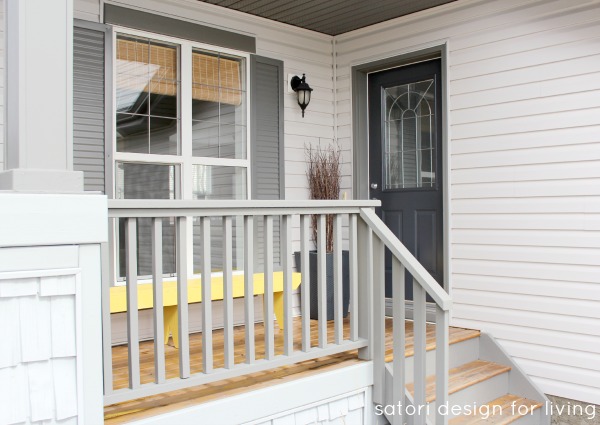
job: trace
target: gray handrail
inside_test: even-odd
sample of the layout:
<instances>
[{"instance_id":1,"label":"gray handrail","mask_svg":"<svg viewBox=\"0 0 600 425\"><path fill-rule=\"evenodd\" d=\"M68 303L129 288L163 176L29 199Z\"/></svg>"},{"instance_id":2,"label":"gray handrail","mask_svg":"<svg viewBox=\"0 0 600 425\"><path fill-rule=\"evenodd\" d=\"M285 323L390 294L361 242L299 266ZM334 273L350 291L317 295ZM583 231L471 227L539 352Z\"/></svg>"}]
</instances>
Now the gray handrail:
<instances>
[{"instance_id":1,"label":"gray handrail","mask_svg":"<svg viewBox=\"0 0 600 425\"><path fill-rule=\"evenodd\" d=\"M364 200L311 200L297 201L275 200L151 200L108 200L108 217L169 217L191 215L211 216L234 215L238 216L255 215L307 214L350 213L356 213L361 208L370 208L382 206L380 201Z\"/></svg>"},{"instance_id":2,"label":"gray handrail","mask_svg":"<svg viewBox=\"0 0 600 425\"><path fill-rule=\"evenodd\" d=\"M406 336L404 323L405 319L405 269L413 276L413 289L414 311L413 319L414 351L414 398L412 402L415 406L425 406L427 398L426 393L427 378L426 353L427 349L426 304L426 293L432 297L436 305L436 354L435 399L439 406L448 402L448 382L449 360L448 338L449 334L449 313L452 303L451 298L371 208L361 208L360 213L361 219L373 234L373 263L379 263L373 270L374 282L379 285L374 292L375 296L375 307L379 312L372 318L375 326L372 343L374 366L374 381L373 400L377 403L387 403L391 400L391 405L405 405L406 362L405 351ZM382 300L384 296L382 287L385 281L384 274L384 246L390 250L392 255L392 279L395 285L392 298L393 306L393 369L391 393L386 395L385 336ZM437 408L434 415L436 425L448 425L448 417ZM405 414L400 412L387 418L395 425L405 424ZM425 425L427 421L425 414L418 413L413 419L414 425Z\"/></svg>"},{"instance_id":3,"label":"gray handrail","mask_svg":"<svg viewBox=\"0 0 600 425\"><path fill-rule=\"evenodd\" d=\"M391 252L393 256L397 257L409 272L419 283L433 299L437 305L445 311L449 311L452 305L452 299L434 279L420 263L408 250L385 224L376 214L372 209L366 208L361 208L360 214L362 219L368 224L371 229L380 239Z\"/></svg>"}]
</instances>

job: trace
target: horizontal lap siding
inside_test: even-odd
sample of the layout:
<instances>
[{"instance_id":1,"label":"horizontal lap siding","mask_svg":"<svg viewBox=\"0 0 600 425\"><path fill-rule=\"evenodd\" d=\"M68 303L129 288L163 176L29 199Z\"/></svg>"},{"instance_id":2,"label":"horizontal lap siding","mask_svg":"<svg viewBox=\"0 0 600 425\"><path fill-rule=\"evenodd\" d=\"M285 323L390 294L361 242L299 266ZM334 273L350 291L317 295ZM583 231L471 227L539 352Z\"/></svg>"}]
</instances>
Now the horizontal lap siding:
<instances>
[{"instance_id":1,"label":"horizontal lap siding","mask_svg":"<svg viewBox=\"0 0 600 425\"><path fill-rule=\"evenodd\" d=\"M483 329L494 335L545 392L600 404L600 164L600 2L499 0L458 2L337 37L337 103L339 130L345 149L351 149L350 66L396 55L442 40L448 40L450 132L451 230L451 285L454 302L453 325Z\"/></svg>"}]
</instances>

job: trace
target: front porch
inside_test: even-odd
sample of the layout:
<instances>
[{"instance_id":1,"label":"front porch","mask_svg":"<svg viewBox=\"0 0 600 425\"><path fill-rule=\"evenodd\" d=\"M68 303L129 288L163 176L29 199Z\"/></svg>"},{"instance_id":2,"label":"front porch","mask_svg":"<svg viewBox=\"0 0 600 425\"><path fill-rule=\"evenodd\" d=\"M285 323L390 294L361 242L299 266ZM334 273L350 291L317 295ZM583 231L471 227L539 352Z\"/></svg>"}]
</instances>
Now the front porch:
<instances>
[{"instance_id":1,"label":"front porch","mask_svg":"<svg viewBox=\"0 0 600 425\"><path fill-rule=\"evenodd\" d=\"M286 366L190 388L184 391L174 391L112 405L105 407L105 423L112 425L121 424L228 397L247 391L251 391L335 369L347 367L361 361L358 356L358 352L355 350L301 362ZM127 345L113 346L113 382L116 389L127 388L128 382ZM154 341L145 341L140 344L140 370L142 383L151 383L155 381L154 366ZM190 334L190 360L192 373L202 373L202 333ZM235 363L242 364L246 362L245 338L246 330L244 325L235 327L234 331ZM165 347L166 374L169 379L177 378L179 371L178 351L171 343ZM215 368L224 368L224 342L223 329L213 331L213 343ZM254 323L256 360L265 359L265 327L263 323ZM455 344L480 336L478 331L450 327L450 344ZM386 318L385 362L393 362L393 324L391 318ZM406 338L405 357L414 356L414 334L412 321L406 321ZM294 320L294 350L301 350L302 321L297 316ZM428 352L436 348L435 324L427 324L426 344ZM284 349L283 332L275 331L275 355L283 355ZM311 347L318 347L318 321L311 320ZM344 338L350 338L350 317L344 319ZM334 339L334 322L329 322L327 326L328 339Z\"/></svg>"},{"instance_id":2,"label":"front porch","mask_svg":"<svg viewBox=\"0 0 600 425\"><path fill-rule=\"evenodd\" d=\"M489 418L486 413L458 409L448 412L448 406L483 405L492 410L497 423L544 423L544 413L539 408L545 399L491 338L476 331L449 327L450 297L373 211L377 201L234 201L204 202L109 200L109 226L113 248L103 246L103 344L105 421L113 425L142 419L140 423L167 424L191 409L197 412L216 401L231 403L239 397L247 399L285 382L294 387L337 371L342 375L353 366L368 365L362 388L369 396L369 410L403 405L406 411L380 411L392 424L465 424ZM125 313L127 334L124 343L114 341L111 292L118 263L109 259L119 237L124 238L120 269L125 271ZM148 231L151 277L144 291L152 291L152 304L140 302L139 245L138 232ZM176 282L170 285L162 270L165 223L174 223ZM315 222L316 271L310 272L310 226ZM152 311L150 337L140 331L141 310ZM177 336L171 345L164 345L165 325L171 319ZM391 314L386 317L386 283L388 279L393 285ZM257 317L256 294L263 296L263 316ZM325 242L328 231L332 233L332 254L326 254ZM286 399L305 396L289 388L284 393ZM300 263L294 271L293 252L299 248ZM411 312L407 310L408 288L412 291ZM297 294L295 290L299 272L302 281ZM349 306L343 306L346 290L349 295ZM250 422L263 418L257 416L240 420ZM191 326L201 320L201 332ZM336 395L342 395L348 390L342 385ZM296 295L300 302L300 310L294 309ZM210 276L210 285L205 285L202 276ZM191 273L199 262L199 275ZM347 251L348 262L343 261L343 251ZM280 236L273 235L276 225Z\"/></svg>"}]
</instances>

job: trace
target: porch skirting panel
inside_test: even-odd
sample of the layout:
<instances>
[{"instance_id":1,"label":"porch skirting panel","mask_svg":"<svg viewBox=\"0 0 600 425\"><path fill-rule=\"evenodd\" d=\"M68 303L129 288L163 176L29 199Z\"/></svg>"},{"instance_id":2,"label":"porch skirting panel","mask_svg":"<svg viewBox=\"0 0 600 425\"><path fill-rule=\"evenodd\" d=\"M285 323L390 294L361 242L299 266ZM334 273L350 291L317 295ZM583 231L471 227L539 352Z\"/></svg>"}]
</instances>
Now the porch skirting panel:
<instances>
[{"instance_id":1,"label":"porch skirting panel","mask_svg":"<svg viewBox=\"0 0 600 425\"><path fill-rule=\"evenodd\" d=\"M342 421L348 424L371 424L373 412L371 398L371 389L373 381L373 369L372 362L364 362L358 364L326 372L230 397L130 423L130 425L166 425L176 423L182 425L201 423L202 418L219 418L219 424L273 425L282 421L288 424L333 423Z\"/></svg>"}]
</instances>

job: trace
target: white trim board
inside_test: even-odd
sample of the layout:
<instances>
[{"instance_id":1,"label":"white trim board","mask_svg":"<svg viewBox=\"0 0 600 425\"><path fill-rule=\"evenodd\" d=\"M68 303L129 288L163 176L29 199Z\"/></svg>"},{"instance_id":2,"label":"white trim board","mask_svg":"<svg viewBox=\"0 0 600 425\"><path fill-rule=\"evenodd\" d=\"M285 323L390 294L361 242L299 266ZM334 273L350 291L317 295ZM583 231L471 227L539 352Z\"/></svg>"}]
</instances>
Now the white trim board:
<instances>
[{"instance_id":1,"label":"white trim board","mask_svg":"<svg viewBox=\"0 0 600 425\"><path fill-rule=\"evenodd\" d=\"M10 224L3 227L0 237L0 247L83 244L105 242L107 239L107 204L105 195L90 194L72 195L48 194L20 194L8 193L0 193L0 222Z\"/></svg>"}]
</instances>

